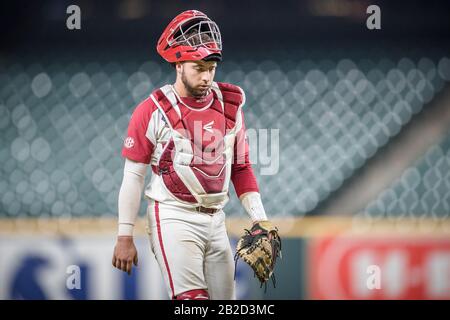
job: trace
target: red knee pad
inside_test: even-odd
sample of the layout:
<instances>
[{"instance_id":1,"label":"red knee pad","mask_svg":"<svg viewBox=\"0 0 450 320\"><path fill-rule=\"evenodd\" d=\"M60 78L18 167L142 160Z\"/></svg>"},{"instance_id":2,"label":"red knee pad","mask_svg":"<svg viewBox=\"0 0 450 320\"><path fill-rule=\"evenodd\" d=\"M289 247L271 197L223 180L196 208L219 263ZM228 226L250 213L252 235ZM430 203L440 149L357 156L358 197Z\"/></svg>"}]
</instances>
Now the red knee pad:
<instances>
[{"instance_id":1,"label":"red knee pad","mask_svg":"<svg viewBox=\"0 0 450 320\"><path fill-rule=\"evenodd\" d=\"M203 289L197 289L195 290L191 290L180 294L173 299L175 300L209 300L209 298L208 291Z\"/></svg>"}]
</instances>

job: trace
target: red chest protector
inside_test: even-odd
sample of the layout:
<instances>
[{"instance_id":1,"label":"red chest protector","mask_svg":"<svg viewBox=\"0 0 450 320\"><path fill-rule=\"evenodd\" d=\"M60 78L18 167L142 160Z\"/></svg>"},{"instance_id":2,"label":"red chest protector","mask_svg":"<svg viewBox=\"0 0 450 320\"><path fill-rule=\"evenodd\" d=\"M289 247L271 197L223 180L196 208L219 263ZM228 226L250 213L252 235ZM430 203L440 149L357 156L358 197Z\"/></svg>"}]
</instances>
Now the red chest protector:
<instances>
[{"instance_id":1,"label":"red chest protector","mask_svg":"<svg viewBox=\"0 0 450 320\"><path fill-rule=\"evenodd\" d=\"M236 134L241 125L240 116L240 109L244 102L244 94L239 87L224 83L212 83L213 101L209 107L201 109L192 109L179 102L172 86L167 85L153 92L151 97L169 125L171 130L171 138L165 145L158 164L158 171L161 176L167 190L178 200L192 204L208 207L221 207L228 199L228 189L234 152L234 146Z\"/></svg>"}]
</instances>

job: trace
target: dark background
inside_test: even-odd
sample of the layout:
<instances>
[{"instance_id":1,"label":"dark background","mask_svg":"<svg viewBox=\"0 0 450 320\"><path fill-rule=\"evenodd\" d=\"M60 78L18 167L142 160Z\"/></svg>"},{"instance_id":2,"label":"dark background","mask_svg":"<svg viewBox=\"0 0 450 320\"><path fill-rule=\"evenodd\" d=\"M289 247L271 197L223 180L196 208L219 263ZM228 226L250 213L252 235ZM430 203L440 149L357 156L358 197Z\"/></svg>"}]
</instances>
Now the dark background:
<instances>
[{"instance_id":1,"label":"dark background","mask_svg":"<svg viewBox=\"0 0 450 320\"><path fill-rule=\"evenodd\" d=\"M393 47L414 45L424 47L450 39L450 3L446 1L390 1L318 0L300 1L296 0L276 1L259 0L241 1L150 1L138 0L86 1L46 0L42 1L8 1L1 3L0 24L1 50L11 52L23 52L41 50L49 47L69 50L73 52L114 47L118 50L141 50L150 56L155 54L155 43L164 28L173 17L181 11L194 8L203 11L218 23L222 33L224 45L224 55L233 55L243 53L247 55L261 54L263 50L267 51L317 46L332 46L334 50L356 45L378 48L381 44ZM81 8L82 30L70 31L66 28L66 8L71 4L76 4ZM373 3L381 8L382 29L369 32L366 26L366 8Z\"/></svg>"}]
</instances>

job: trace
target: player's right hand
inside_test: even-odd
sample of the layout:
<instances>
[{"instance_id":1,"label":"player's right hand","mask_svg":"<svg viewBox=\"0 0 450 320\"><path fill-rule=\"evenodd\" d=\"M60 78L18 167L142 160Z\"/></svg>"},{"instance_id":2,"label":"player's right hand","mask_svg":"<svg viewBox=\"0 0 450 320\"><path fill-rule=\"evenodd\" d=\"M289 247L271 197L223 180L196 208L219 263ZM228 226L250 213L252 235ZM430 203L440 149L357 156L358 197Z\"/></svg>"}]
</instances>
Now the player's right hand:
<instances>
[{"instance_id":1,"label":"player's right hand","mask_svg":"<svg viewBox=\"0 0 450 320\"><path fill-rule=\"evenodd\" d=\"M132 267L133 262L136 267L138 263L138 256L136 248L134 244L132 236L118 236L116 246L115 245L112 261L112 265L117 268L131 275Z\"/></svg>"}]
</instances>

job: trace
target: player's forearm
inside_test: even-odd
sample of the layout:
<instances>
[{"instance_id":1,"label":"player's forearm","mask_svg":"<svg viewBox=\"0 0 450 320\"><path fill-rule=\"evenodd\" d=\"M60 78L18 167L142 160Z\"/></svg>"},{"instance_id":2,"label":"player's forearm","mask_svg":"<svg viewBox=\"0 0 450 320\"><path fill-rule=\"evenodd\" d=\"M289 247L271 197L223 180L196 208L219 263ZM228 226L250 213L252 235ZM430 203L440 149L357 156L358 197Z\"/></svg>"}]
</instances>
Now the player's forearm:
<instances>
[{"instance_id":1,"label":"player's forearm","mask_svg":"<svg viewBox=\"0 0 450 320\"><path fill-rule=\"evenodd\" d=\"M262 221L267 221L268 219L265 212L259 192L247 192L240 196L241 203L253 222Z\"/></svg>"},{"instance_id":2,"label":"player's forearm","mask_svg":"<svg viewBox=\"0 0 450 320\"><path fill-rule=\"evenodd\" d=\"M136 219L137 218L140 206L142 193L144 185L146 169L147 165L126 159L124 169L124 173L122 182L119 193L118 202L118 236L132 236Z\"/></svg>"}]
</instances>

